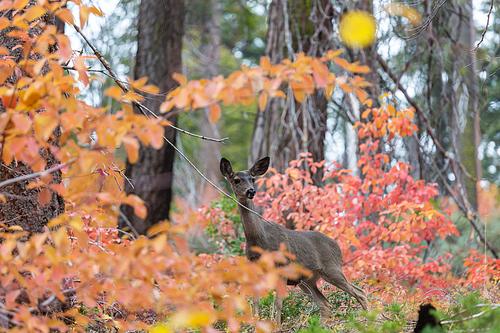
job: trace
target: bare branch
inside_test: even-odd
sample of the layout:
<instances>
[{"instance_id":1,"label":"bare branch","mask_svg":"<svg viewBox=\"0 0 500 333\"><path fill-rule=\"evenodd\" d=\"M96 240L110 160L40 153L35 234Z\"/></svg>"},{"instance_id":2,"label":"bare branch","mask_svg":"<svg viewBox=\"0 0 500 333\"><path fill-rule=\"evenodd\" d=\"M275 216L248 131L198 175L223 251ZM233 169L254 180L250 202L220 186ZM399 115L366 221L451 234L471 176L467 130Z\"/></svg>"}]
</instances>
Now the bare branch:
<instances>
[{"instance_id":1,"label":"bare branch","mask_svg":"<svg viewBox=\"0 0 500 333\"><path fill-rule=\"evenodd\" d=\"M487 15L487 20L486 25L483 31L481 36L481 40L478 43L475 48L471 50L472 53L476 52L480 45L483 41L489 25L490 17L491 14L494 6L494 0L491 0L491 3L489 11ZM472 16L472 11L471 14Z\"/></svg>"},{"instance_id":2,"label":"bare branch","mask_svg":"<svg viewBox=\"0 0 500 333\"><path fill-rule=\"evenodd\" d=\"M72 158L68 162L54 166L46 170L21 176L19 177L9 179L2 182L0 182L0 188L8 185L14 183L26 180L35 178L47 173L52 173L72 164L73 163L77 160L77 156Z\"/></svg>"},{"instance_id":3,"label":"bare branch","mask_svg":"<svg viewBox=\"0 0 500 333\"><path fill-rule=\"evenodd\" d=\"M73 25L76 30L82 37L92 50L97 58L109 73L109 77L113 79L120 89L125 93L129 92L129 89L125 86L126 83L120 80L109 64L102 56L99 52L87 38L79 27L75 25ZM228 138L219 139L202 136L194 134L176 127L170 124L169 126L176 130L189 135L202 139L210 141L218 142L222 142L228 139ZM133 103L136 107L140 109L143 114L145 114L144 110L148 111L152 115L156 118L160 118L154 112L138 101L134 101ZM74 67L67 67L64 69L74 70ZM105 74L104 71L94 70L100 72Z\"/></svg>"}]
</instances>

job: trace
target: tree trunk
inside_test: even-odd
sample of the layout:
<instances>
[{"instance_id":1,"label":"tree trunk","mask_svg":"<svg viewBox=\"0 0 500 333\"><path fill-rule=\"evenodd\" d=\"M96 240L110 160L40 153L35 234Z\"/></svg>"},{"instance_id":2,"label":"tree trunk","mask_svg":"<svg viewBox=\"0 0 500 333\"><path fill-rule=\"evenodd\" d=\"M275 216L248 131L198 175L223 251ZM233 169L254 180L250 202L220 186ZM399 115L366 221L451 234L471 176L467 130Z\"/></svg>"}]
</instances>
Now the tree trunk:
<instances>
[{"instance_id":1,"label":"tree trunk","mask_svg":"<svg viewBox=\"0 0 500 333\"><path fill-rule=\"evenodd\" d=\"M27 189L28 181L22 181L4 187L0 190L6 196L6 203L0 202L0 221L8 226L15 225L20 226L31 234L43 232L45 224L65 211L65 203L63 198L55 192L52 193L50 202L44 206L38 202L38 194L41 188L31 189ZM18 161L13 162L7 166L0 159L0 181L2 181L24 175L33 173L33 170L28 166ZM6 48L10 51L10 57L18 62L23 59L22 48L16 47L18 44L23 45L24 42L18 38L8 37L7 35L13 28L6 28L0 31L0 45ZM42 148L40 151L40 156L44 161L45 167L48 168L59 162L48 149ZM40 19L46 24L56 25L56 18L47 14ZM53 132L55 140L49 140L52 145L57 146L60 135L60 129L59 127ZM61 171L52 173L53 177L52 184L61 183ZM28 30L33 37L41 33L40 29L36 26ZM6 12L0 12L0 16L12 19L14 10ZM15 86L17 79L17 75L12 75L7 81ZM6 111L4 106L0 100L0 114ZM27 6L33 6L36 2L33 0ZM48 67L41 72L45 75L48 71ZM40 57L35 54L30 56L34 58ZM3 146L3 135L0 142ZM28 76L28 73L24 72L23 75Z\"/></svg>"},{"instance_id":2,"label":"tree trunk","mask_svg":"<svg viewBox=\"0 0 500 333\"><path fill-rule=\"evenodd\" d=\"M149 82L158 86L161 94L165 94L177 86L177 82L172 78L173 73L182 73L181 49L184 29L184 2L180 0L141 0L138 24L138 47L134 74L135 78L148 77ZM127 194L134 193L144 200L148 211L147 217L143 220L134 214L133 208L124 205L120 208L124 213L119 220L119 228L132 227L140 234L145 234L149 228L160 221L168 219L172 195L172 186L174 155L174 149L166 143L159 151L149 147L140 146L138 161L134 165L127 161L125 175L130 178L134 188L126 182L125 189ZM145 105L154 112L158 112L162 100L161 96L146 96ZM171 128L166 126L165 136L170 142L175 143L176 132ZM172 117L168 119L175 124L177 119Z\"/></svg>"},{"instance_id":3,"label":"tree trunk","mask_svg":"<svg viewBox=\"0 0 500 333\"><path fill-rule=\"evenodd\" d=\"M285 101L277 98L270 99L266 109L258 112L255 122L248 165L253 165L258 159L267 155L271 156L271 164L279 172L283 172L290 161L299 158L299 154L303 152L310 152L314 161L320 161L324 159L324 141L327 128L326 124L327 114L327 99L323 93L317 92L311 96L303 103L296 103L289 91L289 100ZM316 57L320 56L331 46L330 41L333 28L331 21L325 15L331 15L333 8L331 2L326 0L315 2L273 0L269 7L269 25L267 37L265 54L275 64L280 62L286 57L294 57L293 53L304 52L309 56ZM322 175L321 169L313 176L313 180L316 185L321 185Z\"/></svg>"}]
</instances>

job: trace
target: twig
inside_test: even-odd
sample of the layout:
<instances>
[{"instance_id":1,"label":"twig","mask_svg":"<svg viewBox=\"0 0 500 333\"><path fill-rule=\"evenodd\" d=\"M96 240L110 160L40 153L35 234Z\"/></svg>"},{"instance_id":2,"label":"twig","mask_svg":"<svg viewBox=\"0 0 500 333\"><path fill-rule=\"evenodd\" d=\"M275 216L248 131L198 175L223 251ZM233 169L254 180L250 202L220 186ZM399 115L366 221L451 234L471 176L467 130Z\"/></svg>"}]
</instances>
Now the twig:
<instances>
[{"instance_id":1,"label":"twig","mask_svg":"<svg viewBox=\"0 0 500 333\"><path fill-rule=\"evenodd\" d=\"M127 217L126 216L119 208L115 207L116 208L117 208L120 215L126 223L128 227L130 227L131 230L134 234L136 239L137 238L140 236L138 232Z\"/></svg>"},{"instance_id":2,"label":"twig","mask_svg":"<svg viewBox=\"0 0 500 333\"><path fill-rule=\"evenodd\" d=\"M102 56L99 52L91 43L83 33L79 27L75 25L73 25L76 30L82 37L92 50L98 59L108 72L110 77L112 78L121 90L125 93L129 92L129 89L125 86L124 82L119 79L109 64ZM202 139L210 141L219 142L223 142L229 138L218 139L214 138L209 138L204 136L200 136L181 129L176 127L172 125L168 125L173 128L173 129L192 136ZM152 114L156 118L160 117L157 115L148 108L141 103L137 101L131 102L142 111L146 110ZM74 69L69 67L66 69Z\"/></svg>"},{"instance_id":3,"label":"twig","mask_svg":"<svg viewBox=\"0 0 500 333\"><path fill-rule=\"evenodd\" d=\"M68 162L54 166L46 170L21 176L19 177L9 179L2 182L0 182L0 188L8 185L14 183L30 179L35 178L47 173L52 173L72 164L73 163L77 160L77 156L72 158Z\"/></svg>"},{"instance_id":4,"label":"twig","mask_svg":"<svg viewBox=\"0 0 500 333\"><path fill-rule=\"evenodd\" d=\"M408 101L415 109L423 121L428 134L432 139L436 147L445 158L450 160L452 171L458 180L457 173L454 169L454 164L458 165L464 174L473 181L477 183L478 179L470 174L462 163L452 158L439 142L427 116L420 106L413 100L399 82L396 82L396 77L385 62L378 53L376 57L382 68L391 78L396 84L398 89L403 93ZM458 194L463 203L456 200L458 205L478 234L483 242L497 259L500 258L497 252L484 236L474 221L479 220L479 216L475 210L471 206L466 195L462 189L459 189ZM443 182L447 185L446 181ZM451 190L449 190L450 194Z\"/></svg>"},{"instance_id":5,"label":"twig","mask_svg":"<svg viewBox=\"0 0 500 333\"><path fill-rule=\"evenodd\" d=\"M487 310L482 311L478 313L464 318L453 320L444 320L439 323L442 324L448 324L459 323L467 321L472 319L477 318L494 309L500 307L500 304L479 304L474 307L480 307L491 306L491 308ZM455 314L458 315L464 313L467 309Z\"/></svg>"},{"instance_id":6,"label":"twig","mask_svg":"<svg viewBox=\"0 0 500 333\"><path fill-rule=\"evenodd\" d=\"M265 221L272 223L272 222L265 218L257 212L247 207L239 202L221 189L206 177L188 158L171 142L164 136L163 135L164 140L170 145L172 146L177 153L181 155L200 176L211 185L218 191L225 196L236 203L241 207L255 214Z\"/></svg>"},{"instance_id":7,"label":"twig","mask_svg":"<svg viewBox=\"0 0 500 333\"><path fill-rule=\"evenodd\" d=\"M221 193L238 204L238 205L260 217L262 219L270 223L272 223L261 215L255 211L247 207L240 203L235 199L221 189L206 177L177 147L164 136L163 135L163 139L177 151L195 170L206 181ZM76 30L82 37L92 50L98 59L108 71L117 84L125 93L129 91L127 87L122 84L110 66L97 50L84 35L79 27L75 25L73 25ZM120 215L135 234L139 237L138 233L123 213L119 210ZM138 102L132 102L137 106L143 110L146 110L150 113L156 118L159 118L154 112L146 107L142 104ZM212 139L211 141L221 142L227 139L225 138L223 139ZM176 129L175 127L172 128Z\"/></svg>"},{"instance_id":8,"label":"twig","mask_svg":"<svg viewBox=\"0 0 500 333\"><path fill-rule=\"evenodd\" d=\"M471 50L472 53L476 52L480 45L483 41L489 25L490 17L491 14L494 6L494 0L491 0L491 3L489 11L487 15L487 20L486 25L483 31L481 36L481 40L478 43L475 48ZM472 11L471 14L472 16Z\"/></svg>"},{"instance_id":9,"label":"twig","mask_svg":"<svg viewBox=\"0 0 500 333\"><path fill-rule=\"evenodd\" d=\"M184 130L176 127L173 125L168 125L172 128L182 133L195 137L206 140L211 141L224 143L223 142L229 139L229 137L227 137L219 139L207 137L195 134Z\"/></svg>"}]
</instances>

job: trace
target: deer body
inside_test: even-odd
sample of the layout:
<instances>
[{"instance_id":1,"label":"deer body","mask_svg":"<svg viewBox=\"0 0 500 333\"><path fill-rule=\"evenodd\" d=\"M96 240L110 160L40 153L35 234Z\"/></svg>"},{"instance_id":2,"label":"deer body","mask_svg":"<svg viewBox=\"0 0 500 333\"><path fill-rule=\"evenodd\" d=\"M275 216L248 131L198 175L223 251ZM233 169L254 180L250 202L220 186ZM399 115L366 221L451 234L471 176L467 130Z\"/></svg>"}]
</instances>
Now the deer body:
<instances>
[{"instance_id":1,"label":"deer body","mask_svg":"<svg viewBox=\"0 0 500 333\"><path fill-rule=\"evenodd\" d=\"M318 304L323 321L327 320L332 310L331 305L317 287L318 278L322 278L327 282L352 295L361 305L364 310L368 311L368 304L365 292L358 287L353 285L347 280L342 271L342 254L339 246L334 240L317 231L299 231L287 229L278 224L262 220L259 216L248 210L238 206L246 239L246 255L249 260L257 260L260 255L250 249L255 246L264 250L279 251L281 242L286 245L286 250L296 256L294 261L311 272L309 276L301 277L299 281L286 281L290 285L297 285ZM233 172L231 164L227 159L223 158L220 165L221 173L230 183L237 200L244 206L254 211L255 209L252 199L255 195L254 183L255 177L263 175L267 171L269 164L269 156L260 160L248 171ZM283 294L276 296L277 323L280 324ZM258 299L254 299L254 309L258 314Z\"/></svg>"}]
</instances>

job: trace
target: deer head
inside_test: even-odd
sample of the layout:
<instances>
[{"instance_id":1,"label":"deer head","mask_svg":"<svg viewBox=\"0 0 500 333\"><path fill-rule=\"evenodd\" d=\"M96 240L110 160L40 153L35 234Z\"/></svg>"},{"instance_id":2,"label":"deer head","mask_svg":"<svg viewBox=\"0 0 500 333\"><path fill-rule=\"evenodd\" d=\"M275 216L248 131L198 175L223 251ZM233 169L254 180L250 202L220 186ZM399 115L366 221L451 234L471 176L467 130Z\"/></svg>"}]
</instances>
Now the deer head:
<instances>
[{"instance_id":1,"label":"deer head","mask_svg":"<svg viewBox=\"0 0 500 333\"><path fill-rule=\"evenodd\" d=\"M233 172L231 163L226 159L222 157L220 164L220 170L222 174L231 185L231 187L237 199L253 199L256 193L254 185L257 176L262 176L268 169L270 160L269 156L258 160L249 170Z\"/></svg>"}]
</instances>

